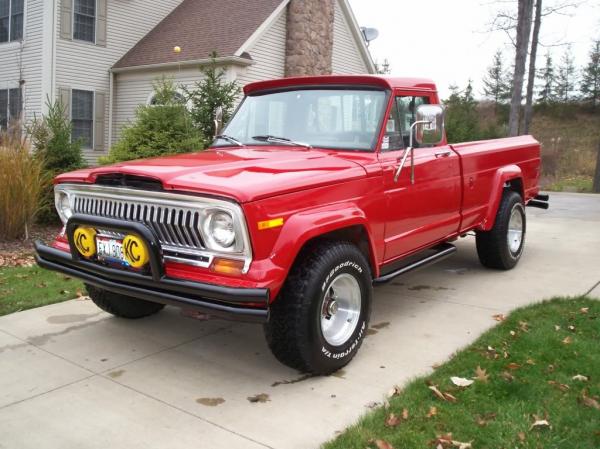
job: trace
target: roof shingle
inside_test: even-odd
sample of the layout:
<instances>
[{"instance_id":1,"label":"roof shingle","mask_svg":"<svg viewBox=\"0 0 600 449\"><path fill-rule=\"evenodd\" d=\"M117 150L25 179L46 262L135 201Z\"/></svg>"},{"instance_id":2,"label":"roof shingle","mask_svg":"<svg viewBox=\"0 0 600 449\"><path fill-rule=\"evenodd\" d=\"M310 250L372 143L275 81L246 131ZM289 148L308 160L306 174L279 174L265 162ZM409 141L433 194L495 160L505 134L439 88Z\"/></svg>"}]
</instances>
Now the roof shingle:
<instances>
[{"instance_id":1,"label":"roof shingle","mask_svg":"<svg viewBox=\"0 0 600 449\"><path fill-rule=\"evenodd\" d=\"M207 59L215 50L219 57L234 56L236 52L258 28L275 10L284 0L185 0L178 6L118 61L112 68L121 68ZM181 46L181 52L178 54L173 51L174 46Z\"/></svg>"}]
</instances>

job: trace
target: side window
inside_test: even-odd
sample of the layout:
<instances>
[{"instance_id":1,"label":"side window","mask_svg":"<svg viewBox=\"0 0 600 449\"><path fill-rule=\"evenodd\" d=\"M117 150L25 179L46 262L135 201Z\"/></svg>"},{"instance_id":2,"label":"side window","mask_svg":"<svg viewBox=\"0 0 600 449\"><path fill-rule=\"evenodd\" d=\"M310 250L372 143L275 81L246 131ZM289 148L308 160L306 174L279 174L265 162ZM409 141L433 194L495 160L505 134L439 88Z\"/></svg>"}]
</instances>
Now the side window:
<instances>
[{"instance_id":1,"label":"side window","mask_svg":"<svg viewBox=\"0 0 600 449\"><path fill-rule=\"evenodd\" d=\"M91 149L93 145L94 113L94 92L78 90L72 89L71 115L72 121L72 140L81 139L83 149Z\"/></svg>"},{"instance_id":2,"label":"side window","mask_svg":"<svg viewBox=\"0 0 600 449\"><path fill-rule=\"evenodd\" d=\"M381 148L383 152L400 150L406 147L405 146L402 137L402 132L401 119L397 105L393 106L385 124L385 134L382 143Z\"/></svg>"},{"instance_id":3,"label":"side window","mask_svg":"<svg viewBox=\"0 0 600 449\"><path fill-rule=\"evenodd\" d=\"M400 120L400 124L402 131L402 137L405 147L409 147L410 137L410 128L416 120L416 110L420 105L429 104L429 97L422 96L398 96L396 99L396 104ZM417 142L413 140L413 146L417 148L419 147Z\"/></svg>"}]
</instances>

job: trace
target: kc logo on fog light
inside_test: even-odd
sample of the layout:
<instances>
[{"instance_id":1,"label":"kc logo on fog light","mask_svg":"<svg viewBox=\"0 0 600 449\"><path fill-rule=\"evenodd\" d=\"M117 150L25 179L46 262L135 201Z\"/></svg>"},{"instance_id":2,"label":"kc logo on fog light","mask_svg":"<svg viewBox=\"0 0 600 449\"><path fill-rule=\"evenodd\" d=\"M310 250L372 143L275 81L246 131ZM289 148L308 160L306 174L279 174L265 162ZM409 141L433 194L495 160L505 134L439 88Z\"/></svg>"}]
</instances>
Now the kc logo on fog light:
<instances>
[{"instance_id":1,"label":"kc logo on fog light","mask_svg":"<svg viewBox=\"0 0 600 449\"><path fill-rule=\"evenodd\" d=\"M149 260L149 256L147 248L142 239L134 235L127 235L123 241L123 254L125 261L135 268L140 268L147 264Z\"/></svg>"},{"instance_id":2,"label":"kc logo on fog light","mask_svg":"<svg viewBox=\"0 0 600 449\"><path fill-rule=\"evenodd\" d=\"M95 240L96 232L93 228L78 227L74 233L74 241L77 251L83 256L87 258L91 257L96 254L96 244Z\"/></svg>"}]
</instances>

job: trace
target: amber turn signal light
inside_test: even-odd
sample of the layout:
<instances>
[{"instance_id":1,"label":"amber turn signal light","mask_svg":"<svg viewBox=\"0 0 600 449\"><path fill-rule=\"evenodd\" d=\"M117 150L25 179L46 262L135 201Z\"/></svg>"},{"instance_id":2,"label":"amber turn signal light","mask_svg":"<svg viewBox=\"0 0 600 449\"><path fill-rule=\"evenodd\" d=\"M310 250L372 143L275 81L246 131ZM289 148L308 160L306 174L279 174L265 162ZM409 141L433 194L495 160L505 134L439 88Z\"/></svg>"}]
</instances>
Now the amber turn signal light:
<instances>
[{"instance_id":1,"label":"amber turn signal light","mask_svg":"<svg viewBox=\"0 0 600 449\"><path fill-rule=\"evenodd\" d=\"M237 275L242 274L244 268L245 262L240 260L236 260L219 258L215 258L211 266L211 270L218 273L232 275Z\"/></svg>"},{"instance_id":2,"label":"amber turn signal light","mask_svg":"<svg viewBox=\"0 0 600 449\"><path fill-rule=\"evenodd\" d=\"M284 218L278 218L274 219L263 221L258 222L258 229L260 230L264 230L283 226L284 222Z\"/></svg>"}]
</instances>

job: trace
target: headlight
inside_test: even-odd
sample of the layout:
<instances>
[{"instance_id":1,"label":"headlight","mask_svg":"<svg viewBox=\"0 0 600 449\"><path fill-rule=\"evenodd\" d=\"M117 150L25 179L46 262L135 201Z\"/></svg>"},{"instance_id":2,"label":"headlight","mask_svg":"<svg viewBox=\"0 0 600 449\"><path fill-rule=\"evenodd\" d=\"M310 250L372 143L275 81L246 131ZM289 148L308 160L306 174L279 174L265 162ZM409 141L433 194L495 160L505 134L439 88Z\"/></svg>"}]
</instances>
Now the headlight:
<instances>
[{"instance_id":1,"label":"headlight","mask_svg":"<svg viewBox=\"0 0 600 449\"><path fill-rule=\"evenodd\" d=\"M58 213L63 223L66 224L67 220L73 215L70 203L69 195L65 191L59 190L55 190L55 205Z\"/></svg>"},{"instance_id":2,"label":"headlight","mask_svg":"<svg viewBox=\"0 0 600 449\"><path fill-rule=\"evenodd\" d=\"M222 211L215 211L208 215L204 223L204 232L209 240L209 246L216 246L212 249L226 249L232 247L234 244L236 239L236 235L233 218L228 212Z\"/></svg>"}]
</instances>

